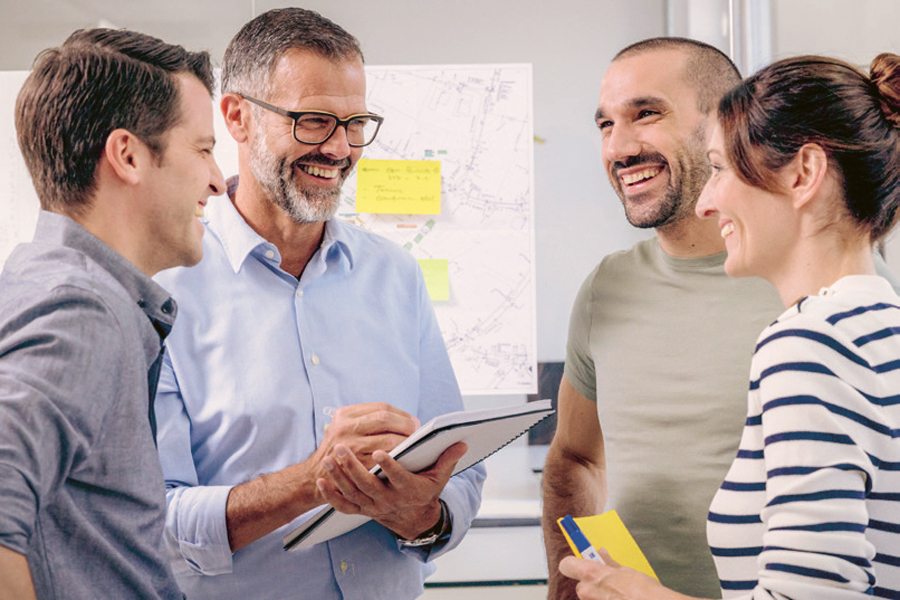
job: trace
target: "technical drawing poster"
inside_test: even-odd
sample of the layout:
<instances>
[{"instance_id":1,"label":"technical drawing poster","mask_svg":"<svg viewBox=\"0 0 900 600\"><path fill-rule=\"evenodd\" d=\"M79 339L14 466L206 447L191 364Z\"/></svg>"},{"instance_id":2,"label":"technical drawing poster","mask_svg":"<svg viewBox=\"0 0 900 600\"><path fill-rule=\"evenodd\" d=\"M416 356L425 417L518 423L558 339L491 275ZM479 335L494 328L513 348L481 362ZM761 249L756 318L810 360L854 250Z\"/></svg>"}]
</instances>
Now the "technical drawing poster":
<instances>
[{"instance_id":1,"label":"technical drawing poster","mask_svg":"<svg viewBox=\"0 0 900 600\"><path fill-rule=\"evenodd\" d=\"M534 253L533 140L531 65L367 67L367 109L386 118L375 142L364 150L363 159L440 160L442 182L440 215L387 215L355 212L355 175L344 186L342 217L393 240L419 259L448 259L449 299L433 303L458 378L464 394L529 393L536 391L536 335Z\"/></svg>"},{"instance_id":2,"label":"technical drawing poster","mask_svg":"<svg viewBox=\"0 0 900 600\"><path fill-rule=\"evenodd\" d=\"M536 341L532 85L530 64L491 65L367 67L367 109L386 118L375 142L364 149L363 159L440 161L440 214L407 215L362 213L355 211L356 173L344 185L339 217L391 239L420 259L428 277L443 277L442 294L434 299L435 311L463 394L526 394L536 392ZM38 203L16 143L13 119L15 97L28 72L1 72L4 93L0 93L0 249L0 265L16 244L31 239L38 212ZM217 160L225 177L237 173L237 151L216 109ZM436 276L429 265L439 266Z\"/></svg>"}]
</instances>

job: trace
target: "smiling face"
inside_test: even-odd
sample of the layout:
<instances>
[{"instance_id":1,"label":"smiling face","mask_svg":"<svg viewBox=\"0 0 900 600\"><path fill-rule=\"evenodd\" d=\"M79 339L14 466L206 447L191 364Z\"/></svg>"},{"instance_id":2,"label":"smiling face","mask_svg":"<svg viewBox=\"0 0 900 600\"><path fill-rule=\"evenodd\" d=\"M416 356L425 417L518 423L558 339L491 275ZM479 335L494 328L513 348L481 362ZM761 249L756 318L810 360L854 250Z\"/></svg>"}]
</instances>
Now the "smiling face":
<instances>
[{"instance_id":1,"label":"smiling face","mask_svg":"<svg viewBox=\"0 0 900 600\"><path fill-rule=\"evenodd\" d=\"M679 50L655 50L622 57L613 62L603 79L595 121L602 134L603 164L612 185L622 201L628 221L634 226L644 228L662 227L692 216L694 206L708 176L708 169L705 157L709 117L699 110L697 97L682 74L688 54Z\"/></svg>"},{"instance_id":2,"label":"smiling face","mask_svg":"<svg viewBox=\"0 0 900 600\"><path fill-rule=\"evenodd\" d=\"M163 153L148 182L148 193L142 205L142 214L148 234L146 253L153 272L176 266L192 266L201 260L203 253L201 240L205 229L199 219L210 195L221 194L225 189L225 182L213 156L213 149L215 142L212 99L203 84L193 75L176 75L179 85L179 101L180 121L167 133L163 143Z\"/></svg>"},{"instance_id":3,"label":"smiling face","mask_svg":"<svg viewBox=\"0 0 900 600\"><path fill-rule=\"evenodd\" d=\"M695 211L702 218L716 218L728 253L724 271L733 277L760 276L777 285L779 275L789 263L792 248L799 236L794 213L789 198L784 194L773 193L748 185L741 180L726 158L722 128L716 124L711 137L708 153L712 174L701 195Z\"/></svg>"},{"instance_id":4,"label":"smiling face","mask_svg":"<svg viewBox=\"0 0 900 600\"><path fill-rule=\"evenodd\" d=\"M259 108L254 131L250 141L249 162L251 172L268 194L271 200L297 223L314 223L327 220L335 214L339 206L341 187L362 154L362 148L349 147L344 127L338 127L330 139L316 146L301 144L293 138L292 119ZM365 73L361 60L332 61L304 50L290 50L279 59L271 76L271 92L265 101L292 111L316 110L330 112L341 118L366 112L365 95Z\"/></svg>"}]
</instances>

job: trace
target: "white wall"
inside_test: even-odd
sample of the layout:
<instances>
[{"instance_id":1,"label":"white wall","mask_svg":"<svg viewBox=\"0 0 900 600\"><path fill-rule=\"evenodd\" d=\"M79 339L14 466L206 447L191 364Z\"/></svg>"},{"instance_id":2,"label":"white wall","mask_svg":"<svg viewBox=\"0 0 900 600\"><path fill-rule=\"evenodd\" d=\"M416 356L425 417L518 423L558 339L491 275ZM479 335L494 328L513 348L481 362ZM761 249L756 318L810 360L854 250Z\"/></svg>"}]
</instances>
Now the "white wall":
<instances>
[{"instance_id":1,"label":"white wall","mask_svg":"<svg viewBox=\"0 0 900 600\"><path fill-rule=\"evenodd\" d=\"M525 62L533 64L535 135L544 141L535 146L538 361L563 360L570 305L582 280L604 254L630 246L643 235L627 225L620 204L601 171L599 137L592 120L601 78L614 53L632 41L665 33L666 0L559 0L543 3L525 3L520 0L396 0L373 2L354 0L311 0L295 4L316 10L345 27L360 39L369 65ZM104 23L137 29L193 49L208 48L218 62L230 38L251 15L289 3L264 0L233 2L209 0L158 0L152 3L124 3L113 0L0 0L0 69L27 69L38 50L61 43L72 30Z\"/></svg>"},{"instance_id":2,"label":"white wall","mask_svg":"<svg viewBox=\"0 0 900 600\"><path fill-rule=\"evenodd\" d=\"M893 0L774 0L772 4L773 16L772 28L773 60L804 54L822 54L843 59L866 70L874 57L883 52L900 53L900 2ZM896 229L888 239L885 248L885 257L888 264L895 272L900 273L900 233Z\"/></svg>"},{"instance_id":3,"label":"white wall","mask_svg":"<svg viewBox=\"0 0 900 600\"><path fill-rule=\"evenodd\" d=\"M773 51L776 59L796 55L814 53L835 56L866 67L878 53L886 51L900 53L900 2L892 0L779 0L773 3Z\"/></svg>"}]
</instances>

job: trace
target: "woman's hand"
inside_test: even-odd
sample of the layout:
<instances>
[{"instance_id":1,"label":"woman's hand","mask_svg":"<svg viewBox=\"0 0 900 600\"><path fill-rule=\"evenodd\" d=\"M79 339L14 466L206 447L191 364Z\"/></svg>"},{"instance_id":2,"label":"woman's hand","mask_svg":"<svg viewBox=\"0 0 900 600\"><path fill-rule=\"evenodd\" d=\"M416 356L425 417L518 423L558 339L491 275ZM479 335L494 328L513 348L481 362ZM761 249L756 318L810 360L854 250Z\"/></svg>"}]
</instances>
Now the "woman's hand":
<instances>
[{"instance_id":1,"label":"woman's hand","mask_svg":"<svg viewBox=\"0 0 900 600\"><path fill-rule=\"evenodd\" d=\"M655 579L636 570L622 566L615 562L604 549L598 550L605 563L576 558L572 555L565 558L559 563L559 570L562 575L577 580L576 593L580 600L665 600L686 599L687 597L664 587Z\"/></svg>"}]
</instances>

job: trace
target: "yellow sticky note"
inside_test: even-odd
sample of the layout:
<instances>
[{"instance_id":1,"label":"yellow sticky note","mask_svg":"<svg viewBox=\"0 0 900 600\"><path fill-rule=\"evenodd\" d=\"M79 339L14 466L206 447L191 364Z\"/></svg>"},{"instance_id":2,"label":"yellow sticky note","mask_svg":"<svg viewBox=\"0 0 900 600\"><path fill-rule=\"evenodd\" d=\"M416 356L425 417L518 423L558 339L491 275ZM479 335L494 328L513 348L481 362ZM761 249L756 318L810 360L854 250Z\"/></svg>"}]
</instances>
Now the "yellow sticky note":
<instances>
[{"instance_id":1,"label":"yellow sticky note","mask_svg":"<svg viewBox=\"0 0 900 600\"><path fill-rule=\"evenodd\" d=\"M430 297L432 301L445 301L449 300L449 263L448 259L419 259L418 261L422 269L427 289Z\"/></svg>"},{"instance_id":2,"label":"yellow sticky note","mask_svg":"<svg viewBox=\"0 0 900 600\"><path fill-rule=\"evenodd\" d=\"M612 510L599 515L584 517L575 517L574 520L594 548L599 549L604 548L616 562L629 567L658 579L650 564L615 510ZM568 544L576 556L581 556L570 538L565 535Z\"/></svg>"},{"instance_id":3,"label":"yellow sticky note","mask_svg":"<svg viewBox=\"0 0 900 600\"><path fill-rule=\"evenodd\" d=\"M356 211L364 213L399 214L440 214L441 206L441 165L440 161L386 160L362 159L357 165Z\"/></svg>"}]
</instances>

